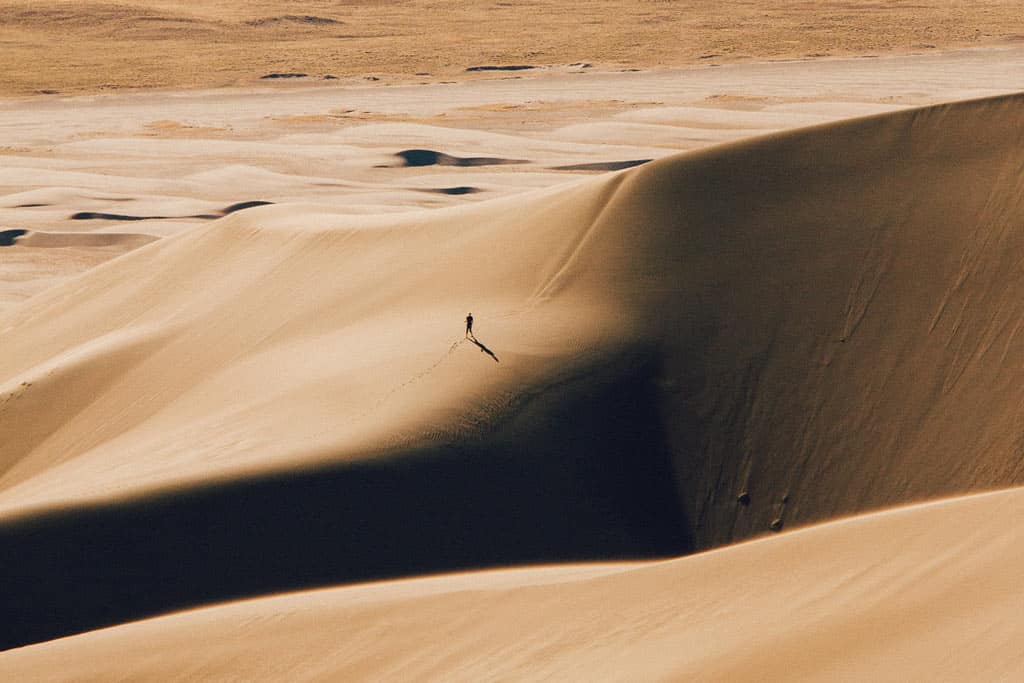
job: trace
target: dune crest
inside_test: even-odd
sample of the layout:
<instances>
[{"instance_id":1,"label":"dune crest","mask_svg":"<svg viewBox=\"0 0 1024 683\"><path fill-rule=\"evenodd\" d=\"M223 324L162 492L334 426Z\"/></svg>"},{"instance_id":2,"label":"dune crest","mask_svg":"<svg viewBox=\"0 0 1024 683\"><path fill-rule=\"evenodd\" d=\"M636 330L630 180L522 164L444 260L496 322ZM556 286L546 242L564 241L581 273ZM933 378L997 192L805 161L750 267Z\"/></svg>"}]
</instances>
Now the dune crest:
<instances>
[{"instance_id":1,"label":"dune crest","mask_svg":"<svg viewBox=\"0 0 1024 683\"><path fill-rule=\"evenodd\" d=\"M660 556L710 548L778 529L930 497L1024 482L1017 410L1024 394L1013 370L1024 360L1021 338L1024 193L1024 97L1017 95L909 110L778 134L661 160L566 187L435 212L371 217L319 215L284 204L253 208L136 250L0 315L0 417L15 433L0 441L0 529L8 549L79 539L59 568L40 557L1 570L0 584L22 586L15 610L23 628L2 642L27 642L186 605L244 594L424 571L528 562ZM222 583L176 585L170 593L151 592L160 575L145 573L168 558L203 566ZM139 540L118 569L89 584L106 550L127 537ZM498 364L460 340L462 316L471 309ZM312 524L325 546L295 550L291 530ZM410 508L382 511L372 486L399 491ZM216 519L209 545L190 542L188 521ZM242 582L253 556L284 557ZM253 525L253 500L276 500Z\"/></svg>"},{"instance_id":2,"label":"dune crest","mask_svg":"<svg viewBox=\"0 0 1024 683\"><path fill-rule=\"evenodd\" d=\"M1024 657L1012 644L1023 638L1016 595L1024 562L1024 546L1012 521L1024 513L1024 490L1019 489L882 512L667 562L637 565L567 566L444 576L294 594L228 604L112 628L0 654L0 671L17 679L56 680L107 680L124 674L127 652L133 679L171 681L202 678L377 680L476 680L498 678L522 680L861 680L882 679L1014 680L1024 675Z\"/></svg>"}]
</instances>

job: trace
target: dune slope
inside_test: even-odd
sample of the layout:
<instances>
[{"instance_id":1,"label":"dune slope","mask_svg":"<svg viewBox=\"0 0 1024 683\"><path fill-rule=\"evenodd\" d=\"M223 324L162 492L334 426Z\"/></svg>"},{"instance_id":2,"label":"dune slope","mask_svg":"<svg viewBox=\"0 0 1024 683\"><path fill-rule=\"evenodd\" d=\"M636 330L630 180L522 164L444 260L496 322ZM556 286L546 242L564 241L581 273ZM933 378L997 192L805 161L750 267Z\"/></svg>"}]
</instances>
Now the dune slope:
<instances>
[{"instance_id":1,"label":"dune slope","mask_svg":"<svg viewBox=\"0 0 1024 683\"><path fill-rule=\"evenodd\" d=\"M1024 491L1019 489L868 515L677 560L638 566L559 567L449 576L302 593L218 606L72 637L0 654L0 672L15 680L62 681L233 679L248 680L745 680L1017 680L1024 674L1024 658L1016 644L1024 637L1016 597L1024 559L1024 546L1013 520L1024 512Z\"/></svg>"},{"instance_id":2,"label":"dune slope","mask_svg":"<svg viewBox=\"0 0 1024 683\"><path fill-rule=\"evenodd\" d=\"M434 570L525 562L655 556L713 547L776 529L917 499L1020 483L1021 308L1024 202L1024 97L1011 96L900 112L786 133L670 158L564 188L452 209L382 217L327 216L297 204L255 208L138 249L0 315L0 548L23 561L0 568L5 597L3 645L24 643L190 604L259 592ZM461 337L460 320L473 310L481 349Z\"/></svg>"}]
</instances>

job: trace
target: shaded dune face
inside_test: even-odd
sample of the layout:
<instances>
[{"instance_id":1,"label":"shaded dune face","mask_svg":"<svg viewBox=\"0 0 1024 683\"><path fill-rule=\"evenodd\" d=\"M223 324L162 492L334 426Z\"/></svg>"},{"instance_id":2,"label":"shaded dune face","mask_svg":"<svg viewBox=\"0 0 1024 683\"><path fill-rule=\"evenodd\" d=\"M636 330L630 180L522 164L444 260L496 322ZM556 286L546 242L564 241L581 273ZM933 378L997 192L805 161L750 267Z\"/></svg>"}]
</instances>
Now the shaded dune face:
<instances>
[{"instance_id":1,"label":"shaded dune face","mask_svg":"<svg viewBox=\"0 0 1024 683\"><path fill-rule=\"evenodd\" d=\"M553 170L580 171L590 171L603 172L620 170L642 165L651 161L651 159L639 159L633 160L571 164L553 167Z\"/></svg>"},{"instance_id":2,"label":"shaded dune face","mask_svg":"<svg viewBox=\"0 0 1024 683\"><path fill-rule=\"evenodd\" d=\"M395 153L397 157L401 159L404 166L415 167L431 166L435 165L444 166L469 167L518 164L528 163L522 160L488 157L459 157L427 149L410 149Z\"/></svg>"},{"instance_id":3,"label":"shaded dune face","mask_svg":"<svg viewBox=\"0 0 1024 683\"><path fill-rule=\"evenodd\" d=\"M639 326L654 330L664 354L665 383L673 389L664 402L680 485L698 547L712 547L751 536L778 525L804 524L879 507L962 492L1014 485L1024 481L1019 410L1024 342L1019 333L1024 313L1024 160L1023 97L1014 96L907 111L799 131L652 164L629 177L594 228L611 239L594 238L605 250L629 255L600 278L636 302Z\"/></svg>"},{"instance_id":4,"label":"shaded dune face","mask_svg":"<svg viewBox=\"0 0 1024 683\"><path fill-rule=\"evenodd\" d=\"M151 215L143 216L84 211L75 213L70 216L70 220L96 220L119 221L133 221L179 219L188 218L215 219L243 210L256 207L269 205L273 203L261 200L252 200L232 204L216 213L210 214L196 214L188 216L155 216Z\"/></svg>"},{"instance_id":5,"label":"shaded dune face","mask_svg":"<svg viewBox=\"0 0 1024 683\"><path fill-rule=\"evenodd\" d=\"M557 400L540 396L494 435L440 447L421 447L349 463L244 478L133 500L55 510L8 521L0 531L0 545L17 560L0 566L2 585L21 587L5 597L4 622L0 630L4 647L46 640L155 613L237 597L356 581L481 567L588 560L598 558L678 555L692 550L689 527L681 517L654 395L640 359L635 360L640 373L591 367L600 380L562 387Z\"/></svg>"},{"instance_id":6,"label":"shaded dune face","mask_svg":"<svg viewBox=\"0 0 1024 683\"><path fill-rule=\"evenodd\" d=\"M16 597L0 622L32 625L3 635L6 646L221 598L343 581L494 564L667 555L708 548L778 529L911 500L1022 483L1019 406L1021 399L1024 226L1024 97L1014 96L907 111L792 132L666 159L557 191L379 222L290 214L287 206L256 208L142 249L81 277L74 287L51 290L0 318L1 423L15 435L0 442L0 548L25 560L3 567L0 583ZM498 365L456 340L470 302L481 341L502 358Z\"/></svg>"},{"instance_id":7,"label":"shaded dune face","mask_svg":"<svg viewBox=\"0 0 1024 683\"><path fill-rule=\"evenodd\" d=\"M0 246L12 246L18 238L26 234L29 231L22 229L9 229L7 230L0 231Z\"/></svg>"}]
</instances>

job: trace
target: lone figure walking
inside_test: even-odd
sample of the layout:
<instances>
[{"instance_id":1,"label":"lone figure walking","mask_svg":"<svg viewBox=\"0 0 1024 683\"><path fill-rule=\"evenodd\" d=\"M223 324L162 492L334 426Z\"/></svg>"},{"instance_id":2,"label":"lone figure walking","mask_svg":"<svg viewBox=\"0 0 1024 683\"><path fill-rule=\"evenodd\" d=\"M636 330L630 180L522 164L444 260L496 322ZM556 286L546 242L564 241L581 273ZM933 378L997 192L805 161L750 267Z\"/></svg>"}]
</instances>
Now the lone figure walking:
<instances>
[{"instance_id":1,"label":"lone figure walking","mask_svg":"<svg viewBox=\"0 0 1024 683\"><path fill-rule=\"evenodd\" d=\"M466 337L468 338L473 337L473 333L472 329L473 323L473 316L471 312L466 316Z\"/></svg>"}]
</instances>

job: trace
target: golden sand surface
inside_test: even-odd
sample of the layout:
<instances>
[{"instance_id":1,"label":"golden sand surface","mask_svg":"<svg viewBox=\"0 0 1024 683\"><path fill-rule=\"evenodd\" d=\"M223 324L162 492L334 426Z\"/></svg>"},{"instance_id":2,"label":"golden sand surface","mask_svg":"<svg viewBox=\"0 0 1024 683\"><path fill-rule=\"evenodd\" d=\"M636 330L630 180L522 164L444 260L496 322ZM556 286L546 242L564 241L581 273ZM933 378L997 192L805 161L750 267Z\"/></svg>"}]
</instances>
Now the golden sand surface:
<instances>
[{"instance_id":1,"label":"golden sand surface","mask_svg":"<svg viewBox=\"0 0 1024 683\"><path fill-rule=\"evenodd\" d=\"M1024 360L1024 48L1015 44L1009 3L903 4L596 3L570 13L547 4L338 3L4 3L0 59L18 64L0 115L0 679L53 681L166 680L1016 680L1022 678L1020 601ZM467 65L521 62L551 67L520 72L466 72ZM261 72L328 74L339 79L259 79ZM566 36L591 46L587 56L571 55ZM364 46L348 62L338 43ZM45 60L39 31L56 36Z\"/></svg>"},{"instance_id":2,"label":"golden sand surface","mask_svg":"<svg viewBox=\"0 0 1024 683\"><path fill-rule=\"evenodd\" d=\"M110 628L0 654L0 670L15 680L101 682L125 677L143 681L241 680L251 681L422 680L720 681L1017 680L1024 674L1024 656L1015 645L1024 635L1017 594L1024 547L1013 521L1024 508L1024 491L1018 489L866 515L688 558L655 563L573 565L451 575L290 594L228 604Z\"/></svg>"},{"instance_id":3,"label":"golden sand surface","mask_svg":"<svg viewBox=\"0 0 1024 683\"><path fill-rule=\"evenodd\" d=\"M351 79L378 78L390 82L465 78L467 67L516 65L563 68L590 64L597 68L673 66L759 60L917 52L1012 42L1024 39L1024 17L1016 0L780 0L776 2L740 0L599 0L569 7L556 0L439 2L435 0L399 0L385 3L360 0L295 2L234 0L206 3L159 0L4 0L0 7L0 95L23 95L44 92L76 93L156 87L213 87L253 83L266 74L295 73Z\"/></svg>"}]
</instances>

